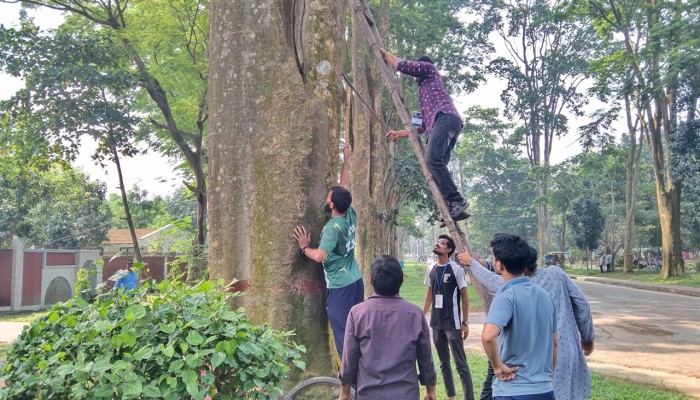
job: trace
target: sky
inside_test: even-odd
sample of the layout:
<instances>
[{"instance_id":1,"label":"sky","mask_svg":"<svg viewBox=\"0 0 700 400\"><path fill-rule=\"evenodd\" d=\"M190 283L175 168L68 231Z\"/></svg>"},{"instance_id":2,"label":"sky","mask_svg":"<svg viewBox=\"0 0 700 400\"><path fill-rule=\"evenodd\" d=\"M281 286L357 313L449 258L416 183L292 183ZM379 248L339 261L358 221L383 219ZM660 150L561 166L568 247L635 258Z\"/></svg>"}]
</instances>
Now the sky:
<instances>
[{"instance_id":1,"label":"sky","mask_svg":"<svg viewBox=\"0 0 700 400\"><path fill-rule=\"evenodd\" d=\"M124 157L121 161L125 185L129 190L135 183L152 195L168 195L182 187L181 178L174 171L173 163L155 152L129 157ZM78 157L73 165L87 173L91 179L105 182L108 193L119 193L116 167L109 163L104 169L93 162L90 157L96 148L96 143L90 139L82 141ZM491 107L502 109L503 105L499 95L506 86L505 81L490 77L488 81L474 92L455 98L456 107L462 113L472 106ZM554 139L551 161L556 164L580 152L581 148L576 139L576 135L571 134L560 139ZM61 13L53 10L41 9L31 11L30 15L35 18L35 23L45 29L56 28L62 21ZM23 86L23 81L0 72L0 99L7 99ZM20 5L0 3L0 24L7 26L17 25ZM587 122L586 118L570 118L570 129L573 131ZM592 111L600 104L594 101L583 110Z\"/></svg>"}]
</instances>

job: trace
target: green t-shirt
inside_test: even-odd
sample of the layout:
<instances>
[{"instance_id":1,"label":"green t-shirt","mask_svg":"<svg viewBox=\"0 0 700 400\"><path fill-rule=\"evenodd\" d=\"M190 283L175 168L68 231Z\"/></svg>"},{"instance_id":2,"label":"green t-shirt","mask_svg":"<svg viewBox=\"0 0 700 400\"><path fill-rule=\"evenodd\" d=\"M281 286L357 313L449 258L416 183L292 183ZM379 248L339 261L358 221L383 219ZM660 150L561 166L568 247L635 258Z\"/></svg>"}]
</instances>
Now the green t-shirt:
<instances>
[{"instance_id":1,"label":"green t-shirt","mask_svg":"<svg viewBox=\"0 0 700 400\"><path fill-rule=\"evenodd\" d=\"M328 288L333 289L341 288L347 286L361 278L361 274L358 267L354 254L356 224L357 220L356 213L351 205L344 216L333 217L326 223L321 234L319 248L329 255L323 263L326 280Z\"/></svg>"}]
</instances>

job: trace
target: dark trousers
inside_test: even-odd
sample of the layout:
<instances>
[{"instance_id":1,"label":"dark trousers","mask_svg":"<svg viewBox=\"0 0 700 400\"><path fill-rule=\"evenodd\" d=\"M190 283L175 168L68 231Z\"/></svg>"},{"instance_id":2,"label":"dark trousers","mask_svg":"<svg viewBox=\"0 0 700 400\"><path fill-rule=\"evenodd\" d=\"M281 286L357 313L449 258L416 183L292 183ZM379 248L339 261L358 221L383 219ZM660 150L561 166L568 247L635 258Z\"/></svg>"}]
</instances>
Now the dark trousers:
<instances>
[{"instance_id":1,"label":"dark trousers","mask_svg":"<svg viewBox=\"0 0 700 400\"><path fill-rule=\"evenodd\" d=\"M554 391L546 393L538 394L523 395L511 396L498 396L494 397L494 400L555 400Z\"/></svg>"},{"instance_id":2,"label":"dark trousers","mask_svg":"<svg viewBox=\"0 0 700 400\"><path fill-rule=\"evenodd\" d=\"M610 263L606 263L606 272L611 272L611 265Z\"/></svg>"},{"instance_id":3,"label":"dark trousers","mask_svg":"<svg viewBox=\"0 0 700 400\"><path fill-rule=\"evenodd\" d=\"M492 400L492 387L493 379L495 376L494 370L492 364L488 360L488 368L486 377L484 381L482 391L480 396L480 400Z\"/></svg>"},{"instance_id":4,"label":"dark trousers","mask_svg":"<svg viewBox=\"0 0 700 400\"><path fill-rule=\"evenodd\" d=\"M328 317L332 329L336 349L340 358L342 359L343 344L347 318L351 308L364 300L364 287L362 278L355 282L342 288L332 289L327 289L326 298L326 309Z\"/></svg>"},{"instance_id":5,"label":"dark trousers","mask_svg":"<svg viewBox=\"0 0 700 400\"><path fill-rule=\"evenodd\" d=\"M603 268L603 264L601 264L599 265L601 273L604 273L605 272Z\"/></svg>"},{"instance_id":6,"label":"dark trousers","mask_svg":"<svg viewBox=\"0 0 700 400\"><path fill-rule=\"evenodd\" d=\"M466 358L463 341L460 330L452 330L432 329L433 336L433 340L440 362L440 368L448 397L454 397L456 392L450 362L450 349L456 366L457 371L460 377L463 389L464 399L470 400L474 400L474 396L473 385L470 370Z\"/></svg>"},{"instance_id":7,"label":"dark trousers","mask_svg":"<svg viewBox=\"0 0 700 400\"><path fill-rule=\"evenodd\" d=\"M463 198L458 191L447 167L450 160L451 152L455 146L461 130L461 120L452 114L439 113L436 118L428 137L427 145L425 149L425 162L436 182L444 199L448 202L462 202Z\"/></svg>"}]
</instances>

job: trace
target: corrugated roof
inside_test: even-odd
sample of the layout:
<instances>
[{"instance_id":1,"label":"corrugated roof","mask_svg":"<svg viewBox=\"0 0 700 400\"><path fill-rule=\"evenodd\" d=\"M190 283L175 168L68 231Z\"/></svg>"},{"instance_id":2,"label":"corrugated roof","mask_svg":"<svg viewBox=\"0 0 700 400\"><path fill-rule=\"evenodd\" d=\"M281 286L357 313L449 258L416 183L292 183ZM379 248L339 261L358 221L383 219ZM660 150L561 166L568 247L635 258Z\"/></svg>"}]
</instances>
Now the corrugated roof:
<instances>
[{"instance_id":1,"label":"corrugated roof","mask_svg":"<svg viewBox=\"0 0 700 400\"><path fill-rule=\"evenodd\" d=\"M106 243L113 244L133 244L130 233L129 229L110 229L107 233L107 238ZM138 239L140 239L149 234L158 230L156 229L135 229L135 232Z\"/></svg>"}]
</instances>

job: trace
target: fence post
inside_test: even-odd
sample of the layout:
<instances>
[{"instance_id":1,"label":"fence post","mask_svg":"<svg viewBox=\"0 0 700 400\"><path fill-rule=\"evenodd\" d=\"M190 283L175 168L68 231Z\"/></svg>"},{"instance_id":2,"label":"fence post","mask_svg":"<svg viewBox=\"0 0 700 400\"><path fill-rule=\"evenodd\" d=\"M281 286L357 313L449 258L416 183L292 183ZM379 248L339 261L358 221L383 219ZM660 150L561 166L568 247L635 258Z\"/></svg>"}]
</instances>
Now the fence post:
<instances>
[{"instance_id":1,"label":"fence post","mask_svg":"<svg viewBox=\"0 0 700 400\"><path fill-rule=\"evenodd\" d=\"M22 303L23 274L24 270L24 245L18 237L14 235L13 239L12 254L12 268L11 301L11 310L16 311L20 310Z\"/></svg>"}]
</instances>

